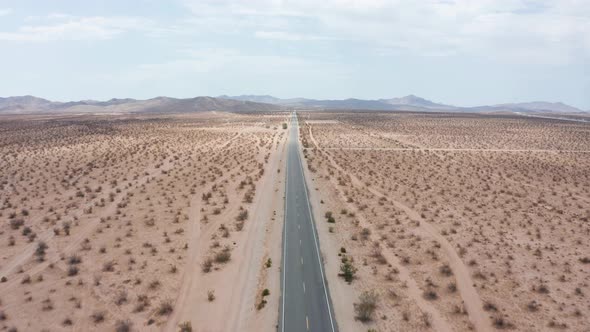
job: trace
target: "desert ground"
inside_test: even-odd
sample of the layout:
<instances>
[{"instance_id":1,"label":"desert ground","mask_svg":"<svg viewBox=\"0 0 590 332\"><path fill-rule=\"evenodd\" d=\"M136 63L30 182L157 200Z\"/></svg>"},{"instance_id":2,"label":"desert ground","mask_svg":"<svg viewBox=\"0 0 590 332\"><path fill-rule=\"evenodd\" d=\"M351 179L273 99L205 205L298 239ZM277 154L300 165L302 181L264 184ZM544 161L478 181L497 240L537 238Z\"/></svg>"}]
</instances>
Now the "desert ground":
<instances>
[{"instance_id":1,"label":"desert ground","mask_svg":"<svg viewBox=\"0 0 590 332\"><path fill-rule=\"evenodd\" d=\"M590 324L590 241L590 125L585 122L499 114L335 112L300 112L301 137L315 212L335 312L341 331L470 331L518 330L523 331L588 331ZM367 305L376 307L374 311L362 311Z\"/></svg>"},{"instance_id":2,"label":"desert ground","mask_svg":"<svg viewBox=\"0 0 590 332\"><path fill-rule=\"evenodd\" d=\"M276 326L280 289L280 253L283 205L283 153L287 136L282 126L289 114L285 112L250 115L214 112L178 115L36 115L2 116L0 122L0 331L71 331L112 330L203 331L271 330Z\"/></svg>"},{"instance_id":3,"label":"desert ground","mask_svg":"<svg viewBox=\"0 0 590 332\"><path fill-rule=\"evenodd\" d=\"M0 115L0 331L276 331L281 293L280 275L284 210L286 150L290 112L229 113L220 111L184 114L123 114ZM339 331L587 331L590 324L590 125L583 116L556 118L550 115L530 116L503 114L299 111L299 141L329 291Z\"/></svg>"}]
</instances>

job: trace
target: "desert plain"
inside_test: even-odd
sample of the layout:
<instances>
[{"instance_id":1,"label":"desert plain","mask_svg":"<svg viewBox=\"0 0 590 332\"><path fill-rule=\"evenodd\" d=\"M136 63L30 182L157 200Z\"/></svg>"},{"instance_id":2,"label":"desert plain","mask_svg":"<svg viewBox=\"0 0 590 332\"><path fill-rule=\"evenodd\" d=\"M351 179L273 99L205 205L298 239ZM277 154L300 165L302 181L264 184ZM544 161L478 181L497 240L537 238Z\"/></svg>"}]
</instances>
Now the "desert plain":
<instances>
[{"instance_id":1,"label":"desert plain","mask_svg":"<svg viewBox=\"0 0 590 332\"><path fill-rule=\"evenodd\" d=\"M277 331L281 293L280 275L284 203L285 155L290 112L263 111L246 113L210 112L179 114L102 114L2 115L0 123L0 331ZM329 290L339 331L562 331L589 331L590 321L590 123L575 118L561 119L504 114L316 111L298 111L300 147Z\"/></svg>"}]
</instances>

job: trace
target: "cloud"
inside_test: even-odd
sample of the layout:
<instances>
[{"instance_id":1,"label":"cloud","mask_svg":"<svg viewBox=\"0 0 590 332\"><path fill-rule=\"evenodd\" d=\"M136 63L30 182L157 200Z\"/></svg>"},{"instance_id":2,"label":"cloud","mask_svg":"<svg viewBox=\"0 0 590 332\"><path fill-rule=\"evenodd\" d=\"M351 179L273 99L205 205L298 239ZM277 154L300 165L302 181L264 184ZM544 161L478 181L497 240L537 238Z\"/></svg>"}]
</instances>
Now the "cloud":
<instances>
[{"instance_id":1,"label":"cloud","mask_svg":"<svg viewBox=\"0 0 590 332\"><path fill-rule=\"evenodd\" d=\"M43 42L61 40L104 40L111 39L122 33L135 30L143 30L151 25L151 21L143 18L127 17L103 17L99 16L89 17L78 17L62 14L50 14L47 19L58 22L51 22L50 24L26 25L19 28L13 32L0 32L0 40L10 41L33 42Z\"/></svg>"},{"instance_id":2,"label":"cloud","mask_svg":"<svg viewBox=\"0 0 590 332\"><path fill-rule=\"evenodd\" d=\"M206 20L211 31L220 30L236 33L250 33L256 38L290 41L311 41L322 39L316 36L329 36L333 40L361 43L380 50L390 49L392 53L406 53L412 55L463 55L487 57L503 61L557 64L572 62L590 57L590 2L575 0L552 1L548 0L531 1L527 0L426 0L422 1L406 0L237 0L198 1L194 0L185 0L186 7L192 12L195 21Z\"/></svg>"},{"instance_id":3,"label":"cloud","mask_svg":"<svg viewBox=\"0 0 590 332\"><path fill-rule=\"evenodd\" d=\"M170 40L195 39L209 46L222 47L226 37L238 39L246 49L263 40L288 43L297 42L298 46L286 45L298 49L301 55L318 50L304 47L306 42L321 45L327 57L332 46L337 46L340 52L356 52L374 56L395 54L414 56L471 56L488 58L497 61L519 63L562 64L588 62L590 58L590 1L570 0L477 0L291 0L181 0L187 10L185 14L166 22L163 18L155 16L151 19L130 16L116 17L81 17L60 13L26 19L24 25L11 31L0 32L0 40L35 42L59 40L109 40L130 31L141 31L148 37L164 37Z\"/></svg>"},{"instance_id":4,"label":"cloud","mask_svg":"<svg viewBox=\"0 0 590 332\"><path fill-rule=\"evenodd\" d=\"M261 39L275 40L286 41L313 41L326 40L330 40L331 38L319 36L318 35L306 34L293 33L286 31L255 31L255 37Z\"/></svg>"}]
</instances>

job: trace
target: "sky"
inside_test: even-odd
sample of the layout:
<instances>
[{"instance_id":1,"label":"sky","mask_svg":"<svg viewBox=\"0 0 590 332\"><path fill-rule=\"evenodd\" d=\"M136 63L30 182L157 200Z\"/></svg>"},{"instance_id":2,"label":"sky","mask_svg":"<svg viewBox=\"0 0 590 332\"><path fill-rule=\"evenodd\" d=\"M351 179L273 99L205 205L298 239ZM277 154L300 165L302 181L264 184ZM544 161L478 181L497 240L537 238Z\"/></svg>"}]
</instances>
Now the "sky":
<instances>
[{"instance_id":1,"label":"sky","mask_svg":"<svg viewBox=\"0 0 590 332\"><path fill-rule=\"evenodd\" d=\"M31 95L59 101L120 98L182 97L254 94L268 94L283 98L302 97L324 99L360 98L366 99L389 98L413 94L439 102L460 106L468 106L541 100L555 102L559 101L590 111L590 0L297 0L180 0L90 1L68 0L0 0L0 96Z\"/></svg>"}]
</instances>

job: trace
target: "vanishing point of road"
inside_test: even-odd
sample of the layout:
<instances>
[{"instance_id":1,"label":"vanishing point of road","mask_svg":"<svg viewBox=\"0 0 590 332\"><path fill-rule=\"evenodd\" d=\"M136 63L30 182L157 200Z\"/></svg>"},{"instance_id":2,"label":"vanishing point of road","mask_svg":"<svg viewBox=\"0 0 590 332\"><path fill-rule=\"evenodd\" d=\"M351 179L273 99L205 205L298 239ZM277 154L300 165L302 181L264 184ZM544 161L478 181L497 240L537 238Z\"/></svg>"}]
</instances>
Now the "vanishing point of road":
<instances>
[{"instance_id":1,"label":"vanishing point of road","mask_svg":"<svg viewBox=\"0 0 590 332\"><path fill-rule=\"evenodd\" d=\"M332 309L329 293L327 287L320 254L318 238L313 218L303 171L303 167L299 151L298 128L297 115L293 112L289 129L289 141L287 151L285 210L283 241L283 254L281 274L281 282L282 290L279 317L279 331L284 332L318 331L325 332L336 332L337 328Z\"/></svg>"}]
</instances>

